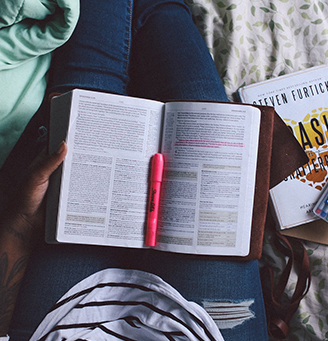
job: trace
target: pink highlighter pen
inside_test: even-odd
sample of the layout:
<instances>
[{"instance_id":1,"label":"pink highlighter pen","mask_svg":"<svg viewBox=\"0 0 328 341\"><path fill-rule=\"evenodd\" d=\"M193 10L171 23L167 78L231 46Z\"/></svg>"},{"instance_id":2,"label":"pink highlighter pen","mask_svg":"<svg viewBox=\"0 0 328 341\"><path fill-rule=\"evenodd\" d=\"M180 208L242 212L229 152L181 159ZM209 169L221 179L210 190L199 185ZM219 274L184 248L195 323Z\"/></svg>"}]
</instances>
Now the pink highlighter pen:
<instances>
[{"instance_id":1,"label":"pink highlighter pen","mask_svg":"<svg viewBox=\"0 0 328 341\"><path fill-rule=\"evenodd\" d=\"M163 173L164 163L164 159L162 154L158 153L153 156L151 164L150 185L149 200L148 204L147 217L147 224L146 237L145 244L149 246L155 246L156 242L157 229L159 208L160 192Z\"/></svg>"}]
</instances>

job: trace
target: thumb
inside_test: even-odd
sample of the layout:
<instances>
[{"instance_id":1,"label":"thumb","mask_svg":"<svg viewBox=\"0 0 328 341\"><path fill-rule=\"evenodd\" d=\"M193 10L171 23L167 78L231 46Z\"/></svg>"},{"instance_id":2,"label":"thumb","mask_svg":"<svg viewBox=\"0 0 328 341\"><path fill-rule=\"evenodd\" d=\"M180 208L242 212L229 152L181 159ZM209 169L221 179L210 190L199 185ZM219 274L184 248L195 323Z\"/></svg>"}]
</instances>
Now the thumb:
<instances>
[{"instance_id":1,"label":"thumb","mask_svg":"<svg viewBox=\"0 0 328 341\"><path fill-rule=\"evenodd\" d=\"M21 188L20 201L22 210L27 214L33 215L39 208L42 202L46 192L48 186L49 178L62 162L66 155L67 151L67 146L65 142L62 142L59 146L57 150L51 156L47 155L45 151L40 154L33 162L29 168L27 176L24 181L23 187Z\"/></svg>"},{"instance_id":2,"label":"thumb","mask_svg":"<svg viewBox=\"0 0 328 341\"><path fill-rule=\"evenodd\" d=\"M8 214L12 214L14 217L21 216L25 217L24 221L30 222L30 226L33 226L35 222L39 224L42 219L42 210L40 210L49 182L49 178L62 162L66 155L67 151L67 146L65 142L62 142L59 146L56 152L49 156L44 150L31 164L21 186L17 188L18 192L14 196L9 204Z\"/></svg>"},{"instance_id":3,"label":"thumb","mask_svg":"<svg viewBox=\"0 0 328 341\"><path fill-rule=\"evenodd\" d=\"M48 181L51 175L58 167L64 159L67 153L67 144L63 141L58 148L52 155L48 155L44 152L36 158L29 168L29 177L31 182L35 186L37 186Z\"/></svg>"}]
</instances>

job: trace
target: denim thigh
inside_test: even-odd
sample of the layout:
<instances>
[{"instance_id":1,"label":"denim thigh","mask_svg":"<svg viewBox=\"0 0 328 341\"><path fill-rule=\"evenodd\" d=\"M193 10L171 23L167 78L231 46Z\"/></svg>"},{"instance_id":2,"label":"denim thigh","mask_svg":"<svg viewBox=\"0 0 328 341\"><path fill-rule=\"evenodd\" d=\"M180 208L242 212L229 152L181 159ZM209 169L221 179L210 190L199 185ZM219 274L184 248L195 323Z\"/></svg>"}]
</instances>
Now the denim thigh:
<instances>
[{"instance_id":1,"label":"denim thigh","mask_svg":"<svg viewBox=\"0 0 328 341\"><path fill-rule=\"evenodd\" d=\"M265 311L258 265L258 261L227 261L214 256L201 256L172 253L152 250L130 250L130 256L134 263L134 268L156 274L173 286L187 299L195 302L206 308L206 304L212 306L219 303L224 305L220 308L215 307L213 313L219 314L218 323L225 341L239 340L244 341L264 341L268 339ZM248 316L236 323L231 323L233 319L239 319L243 314ZM227 312L233 314L228 318ZM222 324L221 317L226 320Z\"/></svg>"},{"instance_id":2,"label":"denim thigh","mask_svg":"<svg viewBox=\"0 0 328 341\"><path fill-rule=\"evenodd\" d=\"M80 17L76 28L68 42L55 51L52 61L48 86L49 92L64 92L69 91L74 88L80 88L100 90L122 94L126 94L126 88L129 78L128 72L130 56L133 0L81 0L80 8Z\"/></svg>"},{"instance_id":3,"label":"denim thigh","mask_svg":"<svg viewBox=\"0 0 328 341\"><path fill-rule=\"evenodd\" d=\"M131 82L128 88L131 95L165 101L176 99L228 101L225 91L212 58L202 37L194 23L189 8L185 5L183 0L170 1L164 0L135 0L132 31L133 35L130 63L130 74Z\"/></svg>"},{"instance_id":4,"label":"denim thigh","mask_svg":"<svg viewBox=\"0 0 328 341\"><path fill-rule=\"evenodd\" d=\"M64 92L76 88L85 88L160 100L164 101L172 99L195 99L227 101L227 97L213 61L204 41L194 23L189 9L182 0L169 1L165 0L81 0L81 15L77 26L70 40L54 53L48 85L49 92Z\"/></svg>"},{"instance_id":5,"label":"denim thigh","mask_svg":"<svg viewBox=\"0 0 328 341\"><path fill-rule=\"evenodd\" d=\"M186 99L227 100L222 84L210 55L202 38L194 25L189 11L182 1L146 0L135 0L134 5L131 0L81 0L81 17L76 29L69 41L55 52L49 82L49 91L63 92L78 87L128 94L163 100L172 99ZM31 258L15 312L11 332L12 340L26 340L54 302L62 296L70 287L90 274L108 267L134 268L152 272L157 274L180 291L186 298L201 303L207 300L228 300L237 301L247 299L254 300L252 308L255 316L236 328L222 330L227 340L266 340L265 319L257 266L257 262L224 262L216 260L148 251L93 247L76 245L40 245Z\"/></svg>"},{"instance_id":6,"label":"denim thigh","mask_svg":"<svg viewBox=\"0 0 328 341\"><path fill-rule=\"evenodd\" d=\"M221 331L226 341L234 340L247 341L263 341L267 339L266 321L257 260L249 262L223 261L214 257L186 255L149 250L145 250L77 245L47 245L43 243L34 252L31 258L23 281L10 331L11 341L19 341L28 340L32 333L55 302L62 296L74 285L88 276L100 270L108 268L122 268L143 270L158 275L175 288L187 299L204 306L207 303L225 302L237 308L242 302L251 302L249 309L252 316L243 322L231 327L224 327Z\"/></svg>"}]
</instances>

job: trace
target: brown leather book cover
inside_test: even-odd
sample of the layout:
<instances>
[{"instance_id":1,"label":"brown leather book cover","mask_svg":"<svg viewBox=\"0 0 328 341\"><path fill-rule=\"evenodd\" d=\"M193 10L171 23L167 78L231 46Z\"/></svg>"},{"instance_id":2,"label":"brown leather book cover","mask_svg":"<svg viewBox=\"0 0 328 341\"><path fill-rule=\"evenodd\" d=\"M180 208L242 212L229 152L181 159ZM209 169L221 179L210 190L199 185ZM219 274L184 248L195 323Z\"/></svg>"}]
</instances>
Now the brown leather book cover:
<instances>
[{"instance_id":1,"label":"brown leather book cover","mask_svg":"<svg viewBox=\"0 0 328 341\"><path fill-rule=\"evenodd\" d=\"M257 170L252 229L250 253L245 259L260 259L262 252L262 247L269 197L269 189L273 187L283 180L294 171L308 161L308 157L296 139L288 128L272 107L260 107L262 112Z\"/></svg>"},{"instance_id":2,"label":"brown leather book cover","mask_svg":"<svg viewBox=\"0 0 328 341\"><path fill-rule=\"evenodd\" d=\"M250 251L249 255L245 257L232 257L228 256L222 257L213 256L215 257L230 260L236 259L241 260L259 259L261 257L263 237L268 206L269 194L269 189L280 182L299 167L309 160L300 145L283 121L281 120L272 107L262 106L257 106L261 111L261 121L257 170L252 229ZM40 126L48 127L48 112L46 103L46 108L41 108L38 113L34 116L30 122L0 171L0 192L7 193L16 186L27 167L38 154L39 152L37 141L40 134ZM2 199L8 196L1 195ZM3 203L0 200L0 208Z\"/></svg>"}]
</instances>

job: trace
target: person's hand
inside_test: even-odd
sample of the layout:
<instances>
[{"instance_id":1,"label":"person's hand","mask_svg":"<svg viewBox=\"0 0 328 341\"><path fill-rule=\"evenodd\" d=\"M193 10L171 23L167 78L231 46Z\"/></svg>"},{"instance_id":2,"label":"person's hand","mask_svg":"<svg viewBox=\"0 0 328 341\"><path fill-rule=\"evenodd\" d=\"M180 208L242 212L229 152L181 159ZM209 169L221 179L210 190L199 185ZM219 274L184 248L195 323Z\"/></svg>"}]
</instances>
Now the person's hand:
<instances>
[{"instance_id":1,"label":"person's hand","mask_svg":"<svg viewBox=\"0 0 328 341\"><path fill-rule=\"evenodd\" d=\"M55 153L49 156L44 150L33 162L29 168L27 173L12 200L10 200L5 213L6 228L11 230L11 233L15 234L23 243L30 244L33 239L40 235L40 230L43 226L44 220L44 214L45 208L43 204L46 191L48 187L49 177L62 162L67 152L67 146L65 142L62 142Z\"/></svg>"},{"instance_id":2,"label":"person's hand","mask_svg":"<svg viewBox=\"0 0 328 341\"><path fill-rule=\"evenodd\" d=\"M50 176L53 172L62 162L67 152L67 147L64 141L53 155L48 156L45 151L36 158L28 169L27 174L22 180L15 195L8 202L6 207L0 214L0 305L0 337L8 333L10 323L21 282L26 269L28 259L33 247L42 234L41 230L44 220L44 197L47 189Z\"/></svg>"}]
</instances>

